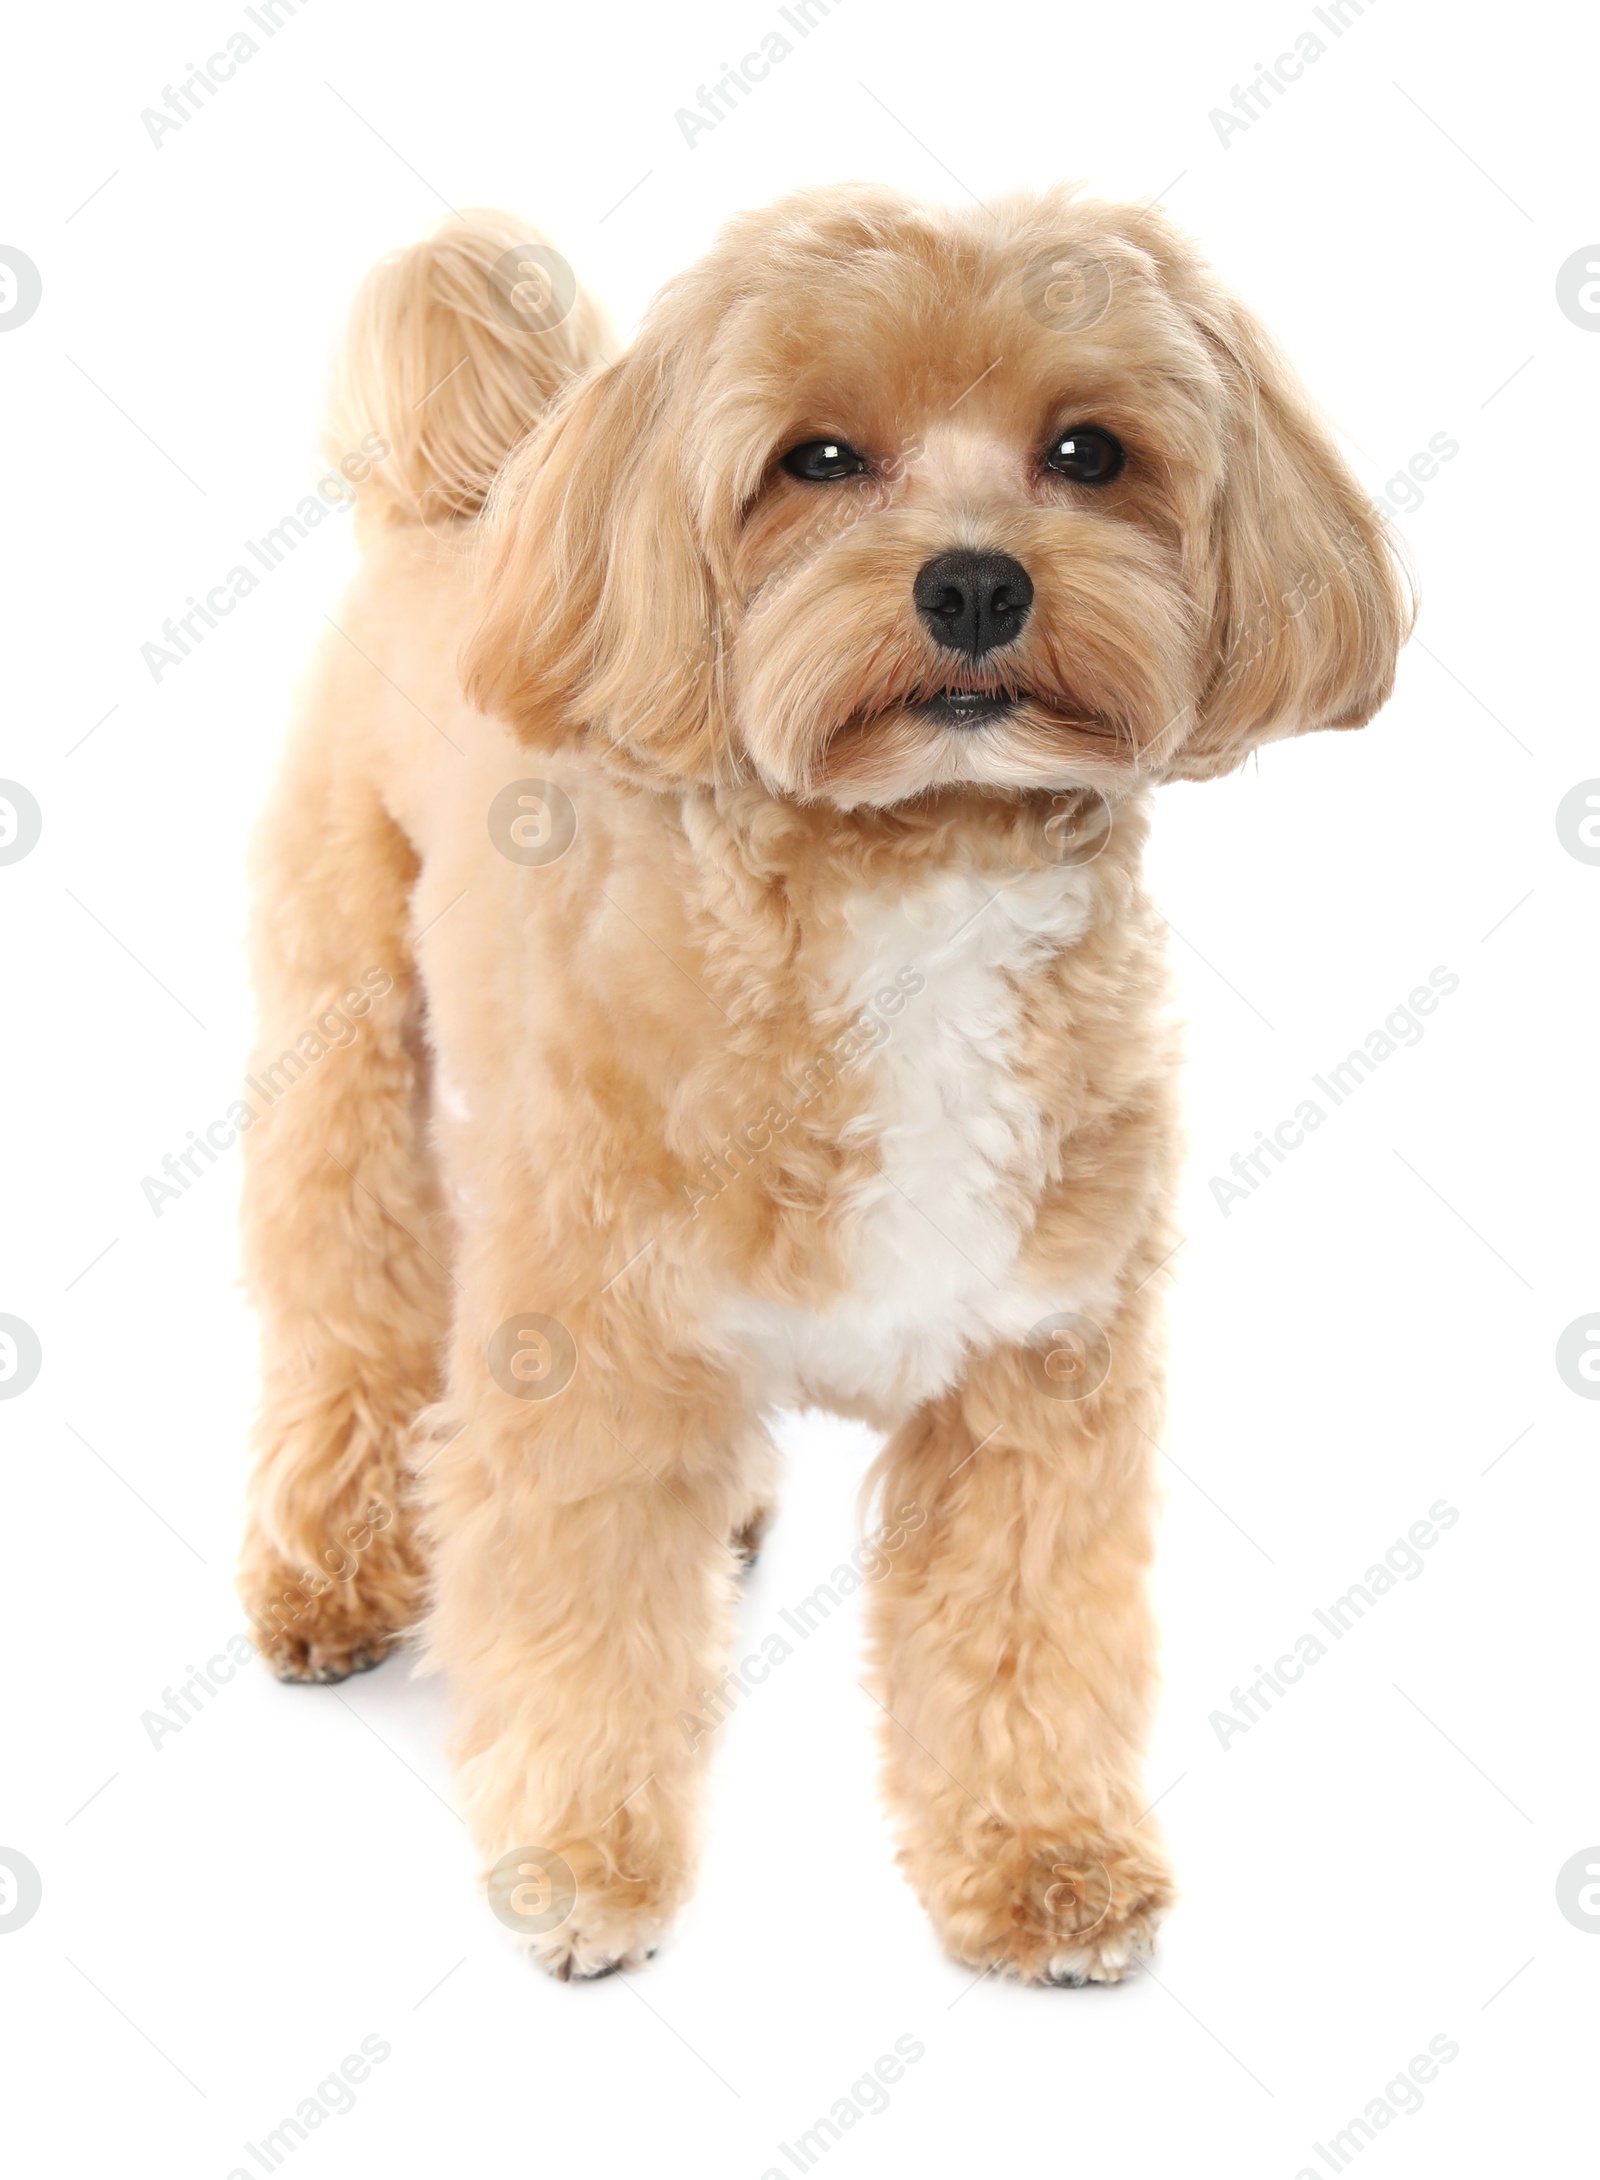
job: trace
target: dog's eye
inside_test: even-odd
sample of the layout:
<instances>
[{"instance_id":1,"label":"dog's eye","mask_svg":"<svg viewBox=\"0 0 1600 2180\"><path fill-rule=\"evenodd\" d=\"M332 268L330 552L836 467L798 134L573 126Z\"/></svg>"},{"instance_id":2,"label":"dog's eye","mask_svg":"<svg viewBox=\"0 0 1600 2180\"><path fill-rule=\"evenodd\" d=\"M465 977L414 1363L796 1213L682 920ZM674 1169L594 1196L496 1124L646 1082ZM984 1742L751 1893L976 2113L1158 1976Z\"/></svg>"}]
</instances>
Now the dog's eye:
<instances>
[{"instance_id":1,"label":"dog's eye","mask_svg":"<svg viewBox=\"0 0 1600 2180\"><path fill-rule=\"evenodd\" d=\"M803 443L790 450L782 459L782 467L791 476L807 482L832 482L863 474L867 467L866 461L850 446L839 440L819 439Z\"/></svg>"},{"instance_id":2,"label":"dog's eye","mask_svg":"<svg viewBox=\"0 0 1600 2180\"><path fill-rule=\"evenodd\" d=\"M1124 448L1112 435L1096 427L1074 425L1054 441L1044 457L1045 467L1076 482L1099 484L1108 482L1120 472L1125 460Z\"/></svg>"}]
</instances>

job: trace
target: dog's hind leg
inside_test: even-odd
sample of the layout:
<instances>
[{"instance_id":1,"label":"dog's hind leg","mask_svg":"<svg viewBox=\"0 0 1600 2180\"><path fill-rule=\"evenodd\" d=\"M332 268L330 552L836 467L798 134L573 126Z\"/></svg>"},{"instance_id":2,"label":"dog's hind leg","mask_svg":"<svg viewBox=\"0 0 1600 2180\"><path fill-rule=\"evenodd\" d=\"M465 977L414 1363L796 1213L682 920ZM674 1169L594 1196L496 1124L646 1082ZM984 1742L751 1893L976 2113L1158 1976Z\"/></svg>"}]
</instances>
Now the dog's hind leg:
<instances>
[{"instance_id":1,"label":"dog's hind leg","mask_svg":"<svg viewBox=\"0 0 1600 2180\"><path fill-rule=\"evenodd\" d=\"M416 859L324 705L314 705L294 743L259 842L255 946L259 1033L247 1094L256 1116L245 1134L244 1247L247 1282L262 1325L262 1385L250 1522L239 1582L260 1650L282 1679L334 1681L376 1663L422 1609L422 1568L406 1501L402 1449L415 1418L434 1396L447 1321L448 1251L427 1142L427 1064L405 922Z\"/></svg>"},{"instance_id":2,"label":"dog's hind leg","mask_svg":"<svg viewBox=\"0 0 1600 2180\"><path fill-rule=\"evenodd\" d=\"M391 697L409 722L420 709L344 630L325 638L312 696L264 830L255 940L260 1032L248 1133L244 1217L247 1278L264 1327L264 1400L242 1587L264 1654L284 1678L335 1679L376 1661L421 1609L421 1564L402 1489L402 1449L416 1415L434 1399L448 1321L449 1255L427 1140L427 1072L406 923L416 857L372 784L394 770L394 735L380 715ZM447 552L397 605L392 543L421 524L439 533L480 508L506 455L564 384L604 353L604 325L581 294L555 327L513 301L512 267L541 276L552 255L534 228L504 212L453 214L437 233L375 266L352 310L325 447L341 478L352 482L356 539L379 557L371 586L340 609L373 628L427 617L448 586Z\"/></svg>"}]
</instances>

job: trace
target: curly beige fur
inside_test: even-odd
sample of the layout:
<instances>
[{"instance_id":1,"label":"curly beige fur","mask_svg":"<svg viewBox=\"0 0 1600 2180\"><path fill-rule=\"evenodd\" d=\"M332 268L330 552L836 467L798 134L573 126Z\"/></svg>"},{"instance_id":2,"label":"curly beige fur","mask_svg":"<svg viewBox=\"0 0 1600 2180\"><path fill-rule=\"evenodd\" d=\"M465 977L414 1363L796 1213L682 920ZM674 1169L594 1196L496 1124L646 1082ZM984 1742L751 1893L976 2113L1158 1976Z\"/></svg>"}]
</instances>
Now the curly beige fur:
<instances>
[{"instance_id":1,"label":"curly beige fur","mask_svg":"<svg viewBox=\"0 0 1600 2180\"><path fill-rule=\"evenodd\" d=\"M1365 722L1386 696L1410 611L1378 519L1268 340L1160 215L1056 195L950 216L868 188L815 191L737 221L707 260L670 285L617 361L587 303L546 334L483 307L490 269L530 228L477 214L377 269L359 305L335 429L390 445L362 496L363 565L318 654L260 846L258 1076L349 990L377 991L354 1039L311 1059L248 1135L247 1265L265 1336L265 1394L244 1593L272 1664L290 1677L332 1677L375 1661L413 1621L456 1692L460 1791L487 1867L517 1848L568 1866L576 1903L533 1947L557 1973L591 1975L646 1956L691 1884L706 1736L694 1727L726 1669L736 1569L774 1494L765 1415L779 1401L829 1403L888 1431L875 1483L897 1525L867 1582L887 1787L908 1875L957 1956L1045 1982L1116 1979L1144 1952L1171 1890L1139 1777L1155 1667L1146 1585L1163 1372L1158 1270L1173 1246L1177 1066L1159 925L1139 878L1150 786L1225 772L1268 738ZM1005 653L963 666L933 642L911 599L923 563L964 545L1022 560L1035 603ZM1052 434L1089 422L1124 442L1124 473L1092 490L1040 466ZM1091 266L1105 307L1072 317L1036 307L1038 265ZM815 437L848 441L868 467L838 484L796 480L779 457ZM952 687L1016 692L1012 709L978 728L940 722L928 701Z\"/></svg>"}]
</instances>

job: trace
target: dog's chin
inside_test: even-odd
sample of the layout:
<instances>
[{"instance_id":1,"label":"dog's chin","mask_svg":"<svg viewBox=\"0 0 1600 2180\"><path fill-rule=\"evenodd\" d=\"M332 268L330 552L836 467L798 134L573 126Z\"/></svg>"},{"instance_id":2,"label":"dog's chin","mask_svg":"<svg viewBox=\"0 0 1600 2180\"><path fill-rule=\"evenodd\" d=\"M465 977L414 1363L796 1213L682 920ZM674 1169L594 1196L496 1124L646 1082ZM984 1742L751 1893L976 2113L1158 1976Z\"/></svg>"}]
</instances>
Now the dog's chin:
<instances>
[{"instance_id":1,"label":"dog's chin","mask_svg":"<svg viewBox=\"0 0 1600 2180\"><path fill-rule=\"evenodd\" d=\"M1022 794L1097 787L1107 792L1128 788L1137 769L1135 749L1126 730L1079 707L1067 707L1023 689L976 690L943 690L931 696L853 716L827 737L805 792L843 807L884 807L937 790L963 786Z\"/></svg>"}]
</instances>

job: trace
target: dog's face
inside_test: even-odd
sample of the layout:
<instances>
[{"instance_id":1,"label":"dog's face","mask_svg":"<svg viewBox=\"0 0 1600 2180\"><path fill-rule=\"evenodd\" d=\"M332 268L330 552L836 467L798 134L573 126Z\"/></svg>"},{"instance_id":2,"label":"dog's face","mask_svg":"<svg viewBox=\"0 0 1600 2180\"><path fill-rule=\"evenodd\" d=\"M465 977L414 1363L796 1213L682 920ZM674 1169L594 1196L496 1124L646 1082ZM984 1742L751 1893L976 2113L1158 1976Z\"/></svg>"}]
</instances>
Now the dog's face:
<instances>
[{"instance_id":1,"label":"dog's face","mask_svg":"<svg viewBox=\"0 0 1600 2180\"><path fill-rule=\"evenodd\" d=\"M630 354L586 380L509 465L494 514L488 609L472 663L475 693L537 742L588 734L617 761L652 777L709 782L755 776L782 796L882 805L939 787L1051 791L1225 771L1260 741L1314 727L1360 725L1386 697L1409 612L1375 514L1268 342L1161 219L1063 196L938 218L878 191L811 193L736 223L710 258L664 293Z\"/></svg>"}]
</instances>

